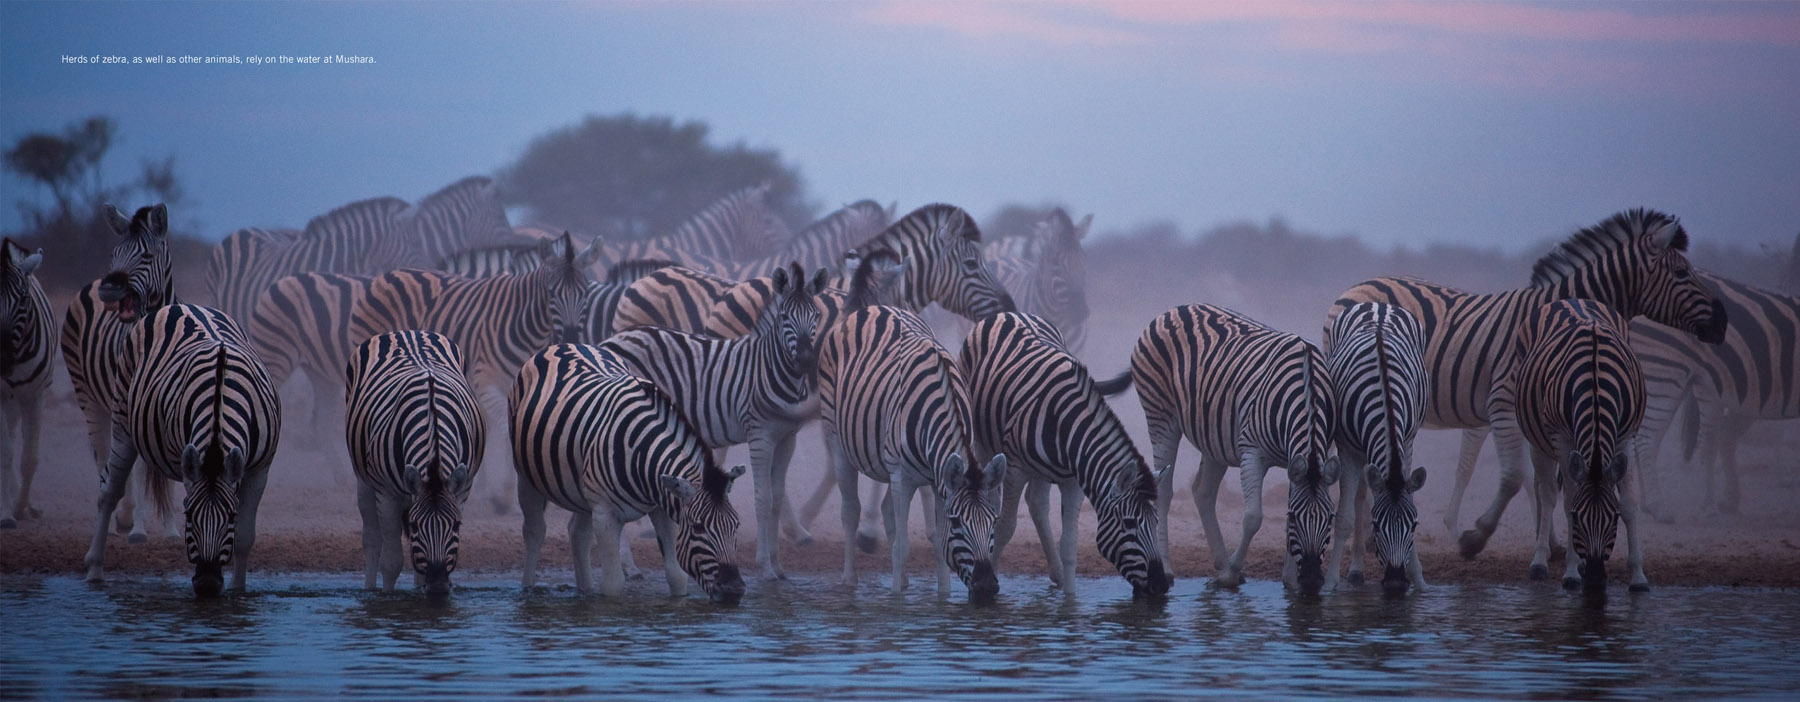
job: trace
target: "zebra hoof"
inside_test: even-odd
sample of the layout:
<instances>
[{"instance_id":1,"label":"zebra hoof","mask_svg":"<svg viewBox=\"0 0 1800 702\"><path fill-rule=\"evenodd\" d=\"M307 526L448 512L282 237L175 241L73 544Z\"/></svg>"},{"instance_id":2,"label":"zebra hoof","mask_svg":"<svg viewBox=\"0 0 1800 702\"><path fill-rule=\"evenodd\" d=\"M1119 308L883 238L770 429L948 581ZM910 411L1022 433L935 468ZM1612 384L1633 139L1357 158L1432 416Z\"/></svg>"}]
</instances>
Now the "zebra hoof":
<instances>
[{"instance_id":1,"label":"zebra hoof","mask_svg":"<svg viewBox=\"0 0 1800 702\"><path fill-rule=\"evenodd\" d=\"M0 529L13 529L17 528L17 523L15 519L11 517L4 518L0 518Z\"/></svg>"},{"instance_id":2,"label":"zebra hoof","mask_svg":"<svg viewBox=\"0 0 1800 702\"><path fill-rule=\"evenodd\" d=\"M1543 565L1534 564L1530 566L1528 578L1533 581L1541 581L1548 579L1548 571L1547 567Z\"/></svg>"},{"instance_id":3,"label":"zebra hoof","mask_svg":"<svg viewBox=\"0 0 1800 702\"><path fill-rule=\"evenodd\" d=\"M858 549L865 553L875 553L879 544L878 539L871 535L858 533L855 538Z\"/></svg>"},{"instance_id":4,"label":"zebra hoof","mask_svg":"<svg viewBox=\"0 0 1800 702\"><path fill-rule=\"evenodd\" d=\"M1583 583L1582 579L1577 577L1564 577L1562 585L1565 590L1573 591L1581 588Z\"/></svg>"},{"instance_id":5,"label":"zebra hoof","mask_svg":"<svg viewBox=\"0 0 1800 702\"><path fill-rule=\"evenodd\" d=\"M133 533L127 536L127 542L133 544L139 544L146 543L148 540L147 534L143 533Z\"/></svg>"},{"instance_id":6,"label":"zebra hoof","mask_svg":"<svg viewBox=\"0 0 1800 702\"><path fill-rule=\"evenodd\" d=\"M1365 578L1362 572L1353 570L1348 573L1347 582L1353 586L1362 586L1365 582Z\"/></svg>"},{"instance_id":7,"label":"zebra hoof","mask_svg":"<svg viewBox=\"0 0 1800 702\"><path fill-rule=\"evenodd\" d=\"M1650 590L1648 583L1632 583L1629 587L1629 592L1649 592Z\"/></svg>"},{"instance_id":8,"label":"zebra hoof","mask_svg":"<svg viewBox=\"0 0 1800 702\"><path fill-rule=\"evenodd\" d=\"M802 547L810 546L815 541L813 537L809 535L799 538L794 541L795 546Z\"/></svg>"},{"instance_id":9,"label":"zebra hoof","mask_svg":"<svg viewBox=\"0 0 1800 702\"><path fill-rule=\"evenodd\" d=\"M1485 548L1487 537L1475 530L1465 530L1459 538L1459 548L1461 556L1466 560L1471 560Z\"/></svg>"}]
</instances>

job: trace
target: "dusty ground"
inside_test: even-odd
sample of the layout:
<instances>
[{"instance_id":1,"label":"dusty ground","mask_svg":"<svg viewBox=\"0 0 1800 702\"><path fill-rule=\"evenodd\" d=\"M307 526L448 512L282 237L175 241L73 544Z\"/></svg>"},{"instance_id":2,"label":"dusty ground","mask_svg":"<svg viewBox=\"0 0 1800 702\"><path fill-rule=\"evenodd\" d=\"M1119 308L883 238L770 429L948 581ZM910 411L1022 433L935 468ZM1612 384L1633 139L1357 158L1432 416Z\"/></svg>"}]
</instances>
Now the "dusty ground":
<instances>
[{"instance_id":1,"label":"dusty ground","mask_svg":"<svg viewBox=\"0 0 1800 702\"><path fill-rule=\"evenodd\" d=\"M1800 512L1790 507L1800 495L1800 423L1766 423L1753 429L1742 451L1744 500L1738 514L1720 515L1702 511L1698 478L1678 466L1662 469L1664 494L1676 520L1644 525L1647 572L1652 584L1800 586ZM342 462L341 429L326 443L309 438L309 401L305 390L290 384L287 415L290 434L284 439L261 511L261 528L251 563L255 571L360 571L359 521L347 465ZM0 573L78 574L93 526L97 479L84 427L64 374L59 370L46 422L43 462L32 497L44 516L0 534ZM1254 295L1229 281L1207 280L1186 286L1145 290L1128 276L1094 270L1089 281L1097 311L1084 356L1102 376L1125 368L1131 344L1151 317L1180 301L1205 300L1233 306L1291 331L1315 336L1324 305L1298 304ZM1472 562L1461 559L1442 521L1453 479L1458 433L1426 430L1420 438L1417 458L1430 475L1421 496L1420 548L1429 582L1523 582L1530 555L1530 503L1523 494L1513 500L1489 549ZM462 542L462 568L490 572L516 571L523 559L518 512L497 513L490 501L510 466L503 461L486 466L468 512ZM1178 578L1207 577L1213 572L1189 489L1197 455L1189 445L1177 466L1171 553ZM146 544L130 544L116 534L110 539L106 565L112 573L179 573L187 570L181 540L155 536ZM836 497L832 497L813 526L820 540L806 547L783 544L790 573L834 575L843 563ZM1276 471L1262 497L1265 516L1247 573L1251 578L1278 579L1286 487ZM816 426L801 435L789 489L796 504L810 494L825 469ZM1496 489L1497 464L1490 446L1484 453L1462 508L1460 530L1486 507ZM1022 514L1016 539L1000 568L1010 573L1042 573L1044 563L1032 529ZM1218 505L1228 544L1236 542L1243 506L1234 472L1227 479ZM747 479L735 488L734 501L746 520L740 535L740 562L751 563L754 553L753 504ZM1134 393L1115 398L1112 405L1145 451L1142 414ZM562 515L553 513L545 559L551 568L569 563ZM654 541L636 537L644 527L630 528L640 566L655 565ZM1087 540L1081 547L1083 573L1112 573ZM859 570L875 578L887 568L886 551L860 558ZM930 568L917 515L912 568ZM1623 570L1623 537L1613 558L1615 578ZM1091 539L1092 511L1084 512L1083 539ZM1676 458L1671 439L1662 464L1672 466ZM730 460L742 463L746 454L734 449Z\"/></svg>"}]
</instances>

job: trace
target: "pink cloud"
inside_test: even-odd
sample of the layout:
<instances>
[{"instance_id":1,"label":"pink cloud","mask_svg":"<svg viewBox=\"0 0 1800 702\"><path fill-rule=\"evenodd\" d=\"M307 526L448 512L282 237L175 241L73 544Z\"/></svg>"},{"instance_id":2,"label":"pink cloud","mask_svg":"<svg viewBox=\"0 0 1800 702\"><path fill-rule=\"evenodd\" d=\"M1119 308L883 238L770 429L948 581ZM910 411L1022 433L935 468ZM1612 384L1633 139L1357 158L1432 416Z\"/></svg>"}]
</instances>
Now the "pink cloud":
<instances>
[{"instance_id":1,"label":"pink cloud","mask_svg":"<svg viewBox=\"0 0 1800 702\"><path fill-rule=\"evenodd\" d=\"M1109 27L1095 26L1088 22L1071 21L1046 10L1060 10L1068 8L1045 3L999 2L944 2L925 1L883 2L862 13L862 19L877 24L893 26L939 27L976 39L1003 38L1024 38L1061 46L1078 45L1105 46L1146 43L1149 38L1138 33Z\"/></svg>"}]
</instances>

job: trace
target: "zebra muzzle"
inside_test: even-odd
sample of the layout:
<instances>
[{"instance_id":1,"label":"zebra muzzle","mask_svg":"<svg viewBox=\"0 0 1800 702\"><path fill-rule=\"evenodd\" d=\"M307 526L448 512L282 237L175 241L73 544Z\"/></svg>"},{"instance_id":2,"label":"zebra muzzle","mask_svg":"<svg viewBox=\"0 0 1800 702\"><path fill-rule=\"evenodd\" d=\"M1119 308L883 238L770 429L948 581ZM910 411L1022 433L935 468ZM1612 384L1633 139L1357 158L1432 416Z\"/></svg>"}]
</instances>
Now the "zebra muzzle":
<instances>
[{"instance_id":1,"label":"zebra muzzle","mask_svg":"<svg viewBox=\"0 0 1800 702\"><path fill-rule=\"evenodd\" d=\"M731 605L737 605L745 593L746 587L738 567L734 564L721 564L712 587L708 589L708 597L714 604Z\"/></svg>"},{"instance_id":2,"label":"zebra muzzle","mask_svg":"<svg viewBox=\"0 0 1800 702\"><path fill-rule=\"evenodd\" d=\"M1153 560L1147 563L1148 575L1138 583L1134 583L1134 597L1160 597L1165 596L1172 586L1172 579L1165 569L1161 560Z\"/></svg>"},{"instance_id":3,"label":"zebra muzzle","mask_svg":"<svg viewBox=\"0 0 1800 702\"><path fill-rule=\"evenodd\" d=\"M219 596L223 588L223 576L221 564L215 563L203 563L196 565L196 572L192 578L192 585L197 596L209 598Z\"/></svg>"},{"instance_id":4,"label":"zebra muzzle","mask_svg":"<svg viewBox=\"0 0 1800 702\"><path fill-rule=\"evenodd\" d=\"M967 584L969 589L971 602L980 605L992 604L996 600L999 587L996 573L991 562L986 560L975 561L972 573Z\"/></svg>"},{"instance_id":5,"label":"zebra muzzle","mask_svg":"<svg viewBox=\"0 0 1800 702\"><path fill-rule=\"evenodd\" d=\"M1383 571L1382 588L1384 593L1392 595L1401 595L1406 593L1410 585L1404 566L1385 566Z\"/></svg>"}]
</instances>

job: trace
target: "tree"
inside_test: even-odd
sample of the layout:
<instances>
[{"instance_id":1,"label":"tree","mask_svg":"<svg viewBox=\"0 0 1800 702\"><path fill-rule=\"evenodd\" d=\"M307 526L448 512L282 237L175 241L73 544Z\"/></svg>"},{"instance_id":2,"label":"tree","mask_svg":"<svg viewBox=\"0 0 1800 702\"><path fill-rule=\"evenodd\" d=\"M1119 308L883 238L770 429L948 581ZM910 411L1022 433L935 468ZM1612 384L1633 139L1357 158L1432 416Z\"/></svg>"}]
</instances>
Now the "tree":
<instances>
[{"instance_id":1,"label":"tree","mask_svg":"<svg viewBox=\"0 0 1800 702\"><path fill-rule=\"evenodd\" d=\"M104 272L115 237L101 216L102 204L113 203L128 213L137 205L161 202L177 210L185 196L176 173L174 157L141 162L138 177L123 184L107 185L100 167L119 133L115 121L101 114L68 125L59 133L37 132L20 137L0 157L0 166L48 189L52 202L47 206L29 199L14 202L26 225L23 231L8 233L25 245L46 247L55 253L39 275L63 282L84 282Z\"/></svg>"},{"instance_id":2,"label":"tree","mask_svg":"<svg viewBox=\"0 0 1800 702\"><path fill-rule=\"evenodd\" d=\"M536 137L516 162L501 174L503 203L529 207L529 218L548 225L627 239L665 234L716 200L738 189L771 181L770 204L795 227L810 221L816 208L803 200L803 183L798 171L782 163L776 150L751 149L740 142L721 148L708 144L708 126L700 122L675 123L668 117L639 117L630 113L611 117L588 116L579 123Z\"/></svg>"}]
</instances>

